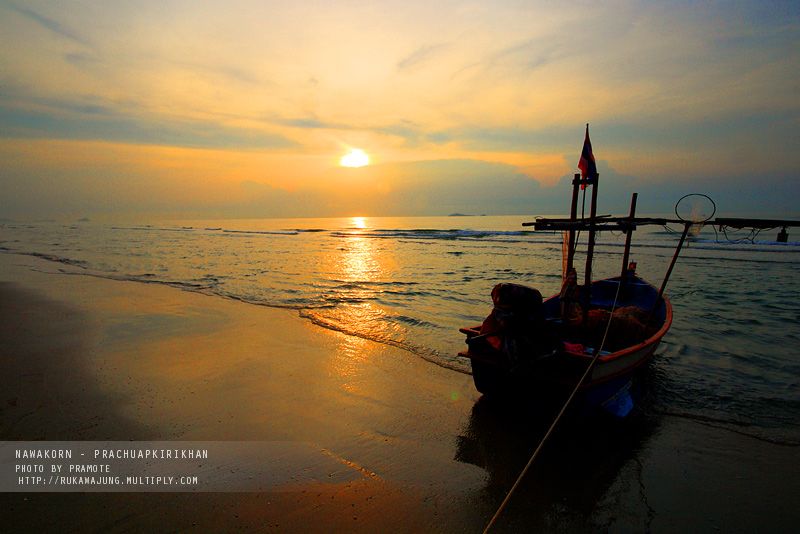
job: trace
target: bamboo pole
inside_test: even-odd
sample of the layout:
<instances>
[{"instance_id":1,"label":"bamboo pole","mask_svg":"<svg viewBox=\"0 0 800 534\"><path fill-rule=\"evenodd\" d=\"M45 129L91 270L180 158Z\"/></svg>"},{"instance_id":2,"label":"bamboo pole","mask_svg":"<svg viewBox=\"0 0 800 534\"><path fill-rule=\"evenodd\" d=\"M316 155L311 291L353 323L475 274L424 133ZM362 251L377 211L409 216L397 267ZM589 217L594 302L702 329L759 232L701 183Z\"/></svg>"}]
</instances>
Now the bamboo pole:
<instances>
[{"instance_id":1,"label":"bamboo pole","mask_svg":"<svg viewBox=\"0 0 800 534\"><path fill-rule=\"evenodd\" d=\"M689 222L684 222L684 229L666 274L652 308L650 314L646 323L646 327L648 327L655 313L655 311L661 300L672 271L674 267L688 232L693 223Z\"/></svg>"},{"instance_id":2,"label":"bamboo pole","mask_svg":"<svg viewBox=\"0 0 800 534\"><path fill-rule=\"evenodd\" d=\"M592 186L592 195L590 213L590 225L585 272L584 299L582 325L586 326L588 319L588 313L591 300L591 281L593 254L595 242L595 233L596 235L595 225L597 205L599 174L595 174Z\"/></svg>"},{"instance_id":3,"label":"bamboo pole","mask_svg":"<svg viewBox=\"0 0 800 534\"><path fill-rule=\"evenodd\" d=\"M627 275L632 236L634 229L633 220L634 220L638 194L633 192L631 201L630 214L629 216L631 225L630 227L626 232L626 239L621 269L620 282L621 286L620 290L623 295L628 283L628 277Z\"/></svg>"},{"instance_id":4,"label":"bamboo pole","mask_svg":"<svg viewBox=\"0 0 800 534\"><path fill-rule=\"evenodd\" d=\"M570 215L570 220L574 222L577 218L577 203L579 191L580 174L575 174L573 182L573 190ZM568 241L567 262L565 271L565 275L569 273L573 266L573 262L575 245L575 230L570 228Z\"/></svg>"}]
</instances>

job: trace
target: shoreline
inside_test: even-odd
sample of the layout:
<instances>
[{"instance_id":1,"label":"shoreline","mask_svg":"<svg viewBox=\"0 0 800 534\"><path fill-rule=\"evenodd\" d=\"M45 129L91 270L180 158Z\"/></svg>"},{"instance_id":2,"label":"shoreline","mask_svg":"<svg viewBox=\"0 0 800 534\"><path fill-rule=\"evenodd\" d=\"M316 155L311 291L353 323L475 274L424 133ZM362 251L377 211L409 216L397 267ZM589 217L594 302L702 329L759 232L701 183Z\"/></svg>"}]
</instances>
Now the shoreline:
<instances>
[{"instance_id":1,"label":"shoreline","mask_svg":"<svg viewBox=\"0 0 800 534\"><path fill-rule=\"evenodd\" d=\"M524 428L525 416L481 399L469 376L440 367L400 349L320 328L289 310L269 308L159 285L31 271L33 267L54 270L44 259L0 253L0 330L5 348L0 405L0 440L268 441L310 443L299 465L257 466L256 471L277 473L282 490L225 493L0 493L0 506L10 531L126 531L410 532L482 532L541 438L541 428ZM800 526L800 447L769 443L697 421L664 415L621 422L602 420L581 427L558 429L492 532L540 531L569 532L693 531L780 532ZM342 473L332 481L320 480L314 468ZM315 475L296 483L290 478L306 467ZM232 454L234 460L245 466L248 456Z\"/></svg>"}]
</instances>

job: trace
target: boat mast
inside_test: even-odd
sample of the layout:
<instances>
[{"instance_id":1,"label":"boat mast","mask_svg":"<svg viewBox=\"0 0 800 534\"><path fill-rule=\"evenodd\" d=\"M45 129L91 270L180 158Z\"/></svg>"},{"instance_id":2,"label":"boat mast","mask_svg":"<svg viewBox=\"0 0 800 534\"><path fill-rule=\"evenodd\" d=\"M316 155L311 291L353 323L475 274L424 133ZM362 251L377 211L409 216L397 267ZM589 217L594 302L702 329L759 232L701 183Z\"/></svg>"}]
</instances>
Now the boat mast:
<instances>
[{"instance_id":1,"label":"boat mast","mask_svg":"<svg viewBox=\"0 0 800 534\"><path fill-rule=\"evenodd\" d=\"M574 252L575 246L575 228L568 229L568 246L566 267L562 282L562 284L573 267ZM573 190L570 215L570 221L577 221L577 204L579 192L579 187L581 183L580 174L576 173L573 180Z\"/></svg>"},{"instance_id":2,"label":"boat mast","mask_svg":"<svg viewBox=\"0 0 800 534\"><path fill-rule=\"evenodd\" d=\"M594 176L587 176L586 180L582 180L587 184L592 186L592 194L589 224L589 234L585 272L584 299L582 323L585 326L588 320L588 313L591 300L591 288L592 282L591 275L596 229L595 224L596 218L597 204L599 173L595 173Z\"/></svg>"}]
</instances>

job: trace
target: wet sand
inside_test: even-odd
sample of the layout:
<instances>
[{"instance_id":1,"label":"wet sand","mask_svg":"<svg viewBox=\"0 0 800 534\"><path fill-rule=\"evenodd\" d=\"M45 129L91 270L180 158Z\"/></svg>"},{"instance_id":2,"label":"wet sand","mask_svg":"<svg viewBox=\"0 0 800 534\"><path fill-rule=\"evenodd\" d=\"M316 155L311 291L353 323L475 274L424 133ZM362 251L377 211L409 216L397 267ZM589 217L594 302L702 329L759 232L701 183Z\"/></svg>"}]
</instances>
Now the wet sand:
<instances>
[{"instance_id":1,"label":"wet sand","mask_svg":"<svg viewBox=\"0 0 800 534\"><path fill-rule=\"evenodd\" d=\"M296 442L309 450L297 472L336 470L337 477L305 477L298 483L287 473L285 485L277 489L229 493L0 493L0 511L6 532L226 531L285 532L482 532L546 430L508 407L487 402L472 388L471 377L436 366L401 350L316 327L290 310L273 309L162 286L58 273L60 265L30 257L0 254L0 345L3 353L0 380L0 440L128 440ZM559 428L526 478L492 532L787 532L800 528L800 447L765 441L713 423L671 416L650 415L619 422L602 418L585 425Z\"/></svg>"}]
</instances>

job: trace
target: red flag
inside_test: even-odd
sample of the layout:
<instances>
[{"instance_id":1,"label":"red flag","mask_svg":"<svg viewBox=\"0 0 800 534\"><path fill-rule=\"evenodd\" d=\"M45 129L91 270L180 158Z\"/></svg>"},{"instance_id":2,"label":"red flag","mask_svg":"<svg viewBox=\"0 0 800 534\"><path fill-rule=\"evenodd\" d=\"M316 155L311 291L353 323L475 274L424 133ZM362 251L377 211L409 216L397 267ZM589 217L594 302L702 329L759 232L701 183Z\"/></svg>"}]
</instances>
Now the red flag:
<instances>
[{"instance_id":1,"label":"red flag","mask_svg":"<svg viewBox=\"0 0 800 534\"><path fill-rule=\"evenodd\" d=\"M581 178L591 180L596 178L597 174L596 165L589 137L588 124L587 124L584 144L578 166L581 171ZM587 184L583 184L580 188L584 189Z\"/></svg>"}]
</instances>

